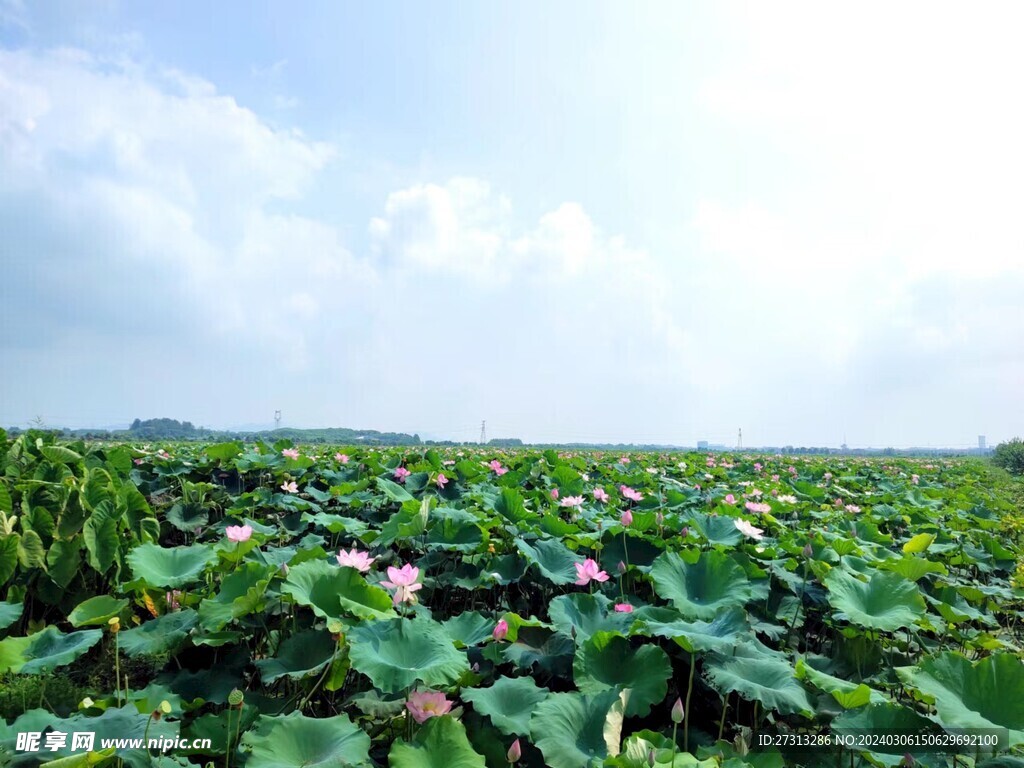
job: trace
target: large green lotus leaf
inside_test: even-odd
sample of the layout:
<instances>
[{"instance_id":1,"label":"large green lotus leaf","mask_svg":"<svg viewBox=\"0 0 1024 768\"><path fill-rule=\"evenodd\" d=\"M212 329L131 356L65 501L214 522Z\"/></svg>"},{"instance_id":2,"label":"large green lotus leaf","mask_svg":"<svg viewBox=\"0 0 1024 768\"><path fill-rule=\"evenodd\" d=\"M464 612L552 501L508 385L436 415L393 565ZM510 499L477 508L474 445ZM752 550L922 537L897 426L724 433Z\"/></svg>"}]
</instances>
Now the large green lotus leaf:
<instances>
[{"instance_id":1,"label":"large green lotus leaf","mask_svg":"<svg viewBox=\"0 0 1024 768\"><path fill-rule=\"evenodd\" d=\"M662 734L646 730L632 733L623 743L621 754L616 757L610 758L604 763L605 768L651 768L650 758L653 752L654 758L653 768L718 768L729 763L722 763L713 756L700 761L690 753L680 751L678 746L674 747L670 738Z\"/></svg>"},{"instance_id":2,"label":"large green lotus leaf","mask_svg":"<svg viewBox=\"0 0 1024 768\"><path fill-rule=\"evenodd\" d=\"M655 590L660 597L671 601L684 618L711 619L726 609L744 605L752 595L752 588L741 566L723 553L713 550L702 553L696 563L689 564L675 552L667 552L657 558L651 568L650 573L655 585Z\"/></svg>"},{"instance_id":3,"label":"large green lotus leaf","mask_svg":"<svg viewBox=\"0 0 1024 768\"><path fill-rule=\"evenodd\" d=\"M732 608L718 614L711 622L695 621L691 622L680 618L666 621L651 619L643 619L644 634L661 637L671 638L688 652L712 651L727 654L742 640L750 636L750 630L745 611L740 608Z\"/></svg>"},{"instance_id":4,"label":"large green lotus leaf","mask_svg":"<svg viewBox=\"0 0 1024 768\"><path fill-rule=\"evenodd\" d=\"M497 621L477 611L466 611L443 622L442 625L448 635L458 647L465 647L478 645L492 636Z\"/></svg>"},{"instance_id":5,"label":"large green lotus leaf","mask_svg":"<svg viewBox=\"0 0 1024 768\"><path fill-rule=\"evenodd\" d=\"M242 749L249 752L245 765L249 768L340 768L344 766L366 766L370 764L369 757L370 737L345 715L326 718L309 718L298 712L283 716L260 716L254 728L246 732L242 738Z\"/></svg>"},{"instance_id":6,"label":"large green lotus leaf","mask_svg":"<svg viewBox=\"0 0 1024 768\"><path fill-rule=\"evenodd\" d=\"M825 579L829 602L836 610L836 617L866 628L890 631L911 626L927 612L925 602L916 584L894 573L876 571L866 583L841 569L835 567Z\"/></svg>"},{"instance_id":7,"label":"large green lotus leaf","mask_svg":"<svg viewBox=\"0 0 1024 768\"><path fill-rule=\"evenodd\" d=\"M954 652L946 652L934 657L924 659L918 667L905 667L897 669L897 673L906 685L934 698L937 713L943 725L950 728L1008 728L1011 744L1024 743L1024 663L1014 655L1005 653L991 655L972 664L966 657Z\"/></svg>"},{"instance_id":8,"label":"large green lotus leaf","mask_svg":"<svg viewBox=\"0 0 1024 768\"><path fill-rule=\"evenodd\" d=\"M108 595L99 595L88 599L76 606L67 617L73 627L106 625L110 619L119 614L130 602L126 599L118 599Z\"/></svg>"},{"instance_id":9,"label":"large green lotus leaf","mask_svg":"<svg viewBox=\"0 0 1024 768\"><path fill-rule=\"evenodd\" d=\"M805 690L795 676L793 667L783 661L757 657L716 657L705 664L705 670L713 686L722 693L735 692L749 701L759 701L766 710L776 710L783 714L799 713L809 717L813 716L814 709Z\"/></svg>"},{"instance_id":10,"label":"large green lotus leaf","mask_svg":"<svg viewBox=\"0 0 1024 768\"><path fill-rule=\"evenodd\" d=\"M152 655L176 651L187 637L190 630L196 626L198 619L197 613L191 609L184 609L177 612L167 614L145 622L140 626L121 632L118 639L120 650L130 657Z\"/></svg>"},{"instance_id":11,"label":"large green lotus leaf","mask_svg":"<svg viewBox=\"0 0 1024 768\"><path fill-rule=\"evenodd\" d=\"M479 525L480 519L474 514L465 510L444 508L432 510L430 517L432 522L428 530L427 547L464 552L475 551L483 542L483 534Z\"/></svg>"},{"instance_id":12,"label":"large green lotus leaf","mask_svg":"<svg viewBox=\"0 0 1024 768\"><path fill-rule=\"evenodd\" d=\"M803 659L798 659L796 666L796 675L798 679L808 681L816 688L826 693L833 695L845 709L869 703L883 703L888 701L887 697L874 689L824 673L814 668Z\"/></svg>"},{"instance_id":13,"label":"large green lotus leaf","mask_svg":"<svg viewBox=\"0 0 1024 768\"><path fill-rule=\"evenodd\" d=\"M608 632L599 632L580 646L577 650L574 662L574 683L582 693L596 693L609 689L631 689L625 711L626 717L642 717L647 715L652 706L665 698L668 688L667 683L673 671L667 654L655 644L646 644L634 649L624 636Z\"/></svg>"},{"instance_id":14,"label":"large green lotus leaf","mask_svg":"<svg viewBox=\"0 0 1024 768\"><path fill-rule=\"evenodd\" d=\"M573 640L568 636L554 632L542 627L520 626L515 640L502 650L503 658L525 671L530 672L535 665L549 674L556 676L568 675L571 670L572 655L575 649Z\"/></svg>"},{"instance_id":15,"label":"large green lotus leaf","mask_svg":"<svg viewBox=\"0 0 1024 768\"><path fill-rule=\"evenodd\" d=\"M99 750L104 739L141 739L145 737L173 741L179 734L179 723L165 720L150 722L150 713L140 714L133 703L121 708L110 707L100 715L93 717L80 713L76 713L65 719L58 718L53 714L44 710L31 710L20 716L8 729L0 718L0 756L6 751L15 757L11 765L36 766L45 753L45 759L59 759L81 757L87 754L81 750L72 750L73 741L70 735L77 732L92 732L94 736L94 749ZM64 746L52 752L44 747L41 753L16 752L16 733L21 732L41 732L48 729L70 734ZM152 768L155 764L143 749L117 749L116 756L134 768Z\"/></svg>"},{"instance_id":16,"label":"large green lotus leaf","mask_svg":"<svg viewBox=\"0 0 1024 768\"><path fill-rule=\"evenodd\" d=\"M550 695L535 708L531 721L532 739L543 755L549 768L595 768L602 765L605 758L619 754L627 692L613 689L594 695L575 693L558 693Z\"/></svg>"},{"instance_id":17,"label":"large green lotus leaf","mask_svg":"<svg viewBox=\"0 0 1024 768\"><path fill-rule=\"evenodd\" d=\"M878 565L880 569L893 572L911 581L918 581L925 576L932 573L947 575L948 571L946 567L940 563L934 562L922 556L909 555L890 559Z\"/></svg>"},{"instance_id":18,"label":"large green lotus leaf","mask_svg":"<svg viewBox=\"0 0 1024 768\"><path fill-rule=\"evenodd\" d=\"M0 602L0 630L6 629L21 618L24 608L23 603L19 602L12 603L8 602Z\"/></svg>"},{"instance_id":19,"label":"large green lotus leaf","mask_svg":"<svg viewBox=\"0 0 1024 768\"><path fill-rule=\"evenodd\" d=\"M831 724L831 730L835 733L842 735L901 733L941 734L942 730L938 724L909 708L889 701L880 703L873 703L861 708L845 712L834 719ZM882 744L872 744L871 751L886 754L904 754L907 750L906 746L886 746Z\"/></svg>"},{"instance_id":20,"label":"large green lotus leaf","mask_svg":"<svg viewBox=\"0 0 1024 768\"><path fill-rule=\"evenodd\" d=\"M626 633L632 622L631 614L614 612L612 601L603 595L580 592L554 598L549 605L549 613L551 621L560 633L575 638L576 643L581 643L597 632L605 631Z\"/></svg>"},{"instance_id":21,"label":"large green lotus leaf","mask_svg":"<svg viewBox=\"0 0 1024 768\"><path fill-rule=\"evenodd\" d=\"M399 740L393 743L389 756L389 768L485 768L485 758L475 751L470 743L464 724L447 715L429 719L418 732L412 744Z\"/></svg>"},{"instance_id":22,"label":"large green lotus leaf","mask_svg":"<svg viewBox=\"0 0 1024 768\"><path fill-rule=\"evenodd\" d=\"M51 625L26 638L8 638L0 642L0 671L11 671L26 674L44 674L71 663L99 642L102 636L102 630L87 630L65 634L61 633L55 626Z\"/></svg>"},{"instance_id":23,"label":"large green lotus leaf","mask_svg":"<svg viewBox=\"0 0 1024 768\"><path fill-rule=\"evenodd\" d=\"M175 588L198 581L207 567L216 562L217 556L212 547L202 544L165 548L153 543L144 543L134 548L126 558L136 578L141 579L148 585L154 587Z\"/></svg>"},{"instance_id":24,"label":"large green lotus leaf","mask_svg":"<svg viewBox=\"0 0 1024 768\"><path fill-rule=\"evenodd\" d=\"M260 676L264 683L271 683L280 678L286 676L292 679L299 679L321 671L334 657L337 645L327 631L308 630L291 636L282 642L273 658L257 661L256 665L260 670Z\"/></svg>"},{"instance_id":25,"label":"large green lotus leaf","mask_svg":"<svg viewBox=\"0 0 1024 768\"><path fill-rule=\"evenodd\" d=\"M249 562L225 577L216 596L203 600L200 604L198 613L201 626L210 633L222 630L229 622L262 609L265 592L276 569L253 562Z\"/></svg>"},{"instance_id":26,"label":"large green lotus leaf","mask_svg":"<svg viewBox=\"0 0 1024 768\"><path fill-rule=\"evenodd\" d=\"M439 623L427 618L414 619L399 618L386 621L376 621L358 625L351 630L349 637L351 642L350 659L353 668L370 678L376 687L386 693L395 693L407 689L418 680L428 686L439 687L452 684L469 669L467 657L455 648L451 640Z\"/></svg>"},{"instance_id":27,"label":"large green lotus leaf","mask_svg":"<svg viewBox=\"0 0 1024 768\"><path fill-rule=\"evenodd\" d=\"M292 596L298 604L311 607L315 614L323 618L339 618L344 613L363 619L379 619L393 617L392 599L384 589L368 584L355 568L341 567L322 560L311 560L292 567L282 588L283 592Z\"/></svg>"},{"instance_id":28,"label":"large green lotus leaf","mask_svg":"<svg viewBox=\"0 0 1024 768\"><path fill-rule=\"evenodd\" d=\"M531 714L538 704L546 699L549 694L549 689L538 687L532 677L515 677L502 676L489 688L465 688L460 692L463 700L470 702L476 711L489 717L494 726L507 735L529 736Z\"/></svg>"},{"instance_id":29,"label":"large green lotus leaf","mask_svg":"<svg viewBox=\"0 0 1024 768\"><path fill-rule=\"evenodd\" d=\"M575 564L583 560L558 541L554 539L542 539L530 544L518 537L514 542L519 551L530 564L535 566L543 576L556 585L564 585L574 583L578 577L576 573Z\"/></svg>"},{"instance_id":30,"label":"large green lotus leaf","mask_svg":"<svg viewBox=\"0 0 1024 768\"><path fill-rule=\"evenodd\" d=\"M724 515L711 516L700 513L691 514L690 522L695 530L711 543L728 546L734 546L742 540L742 534L735 526L733 517Z\"/></svg>"}]
</instances>

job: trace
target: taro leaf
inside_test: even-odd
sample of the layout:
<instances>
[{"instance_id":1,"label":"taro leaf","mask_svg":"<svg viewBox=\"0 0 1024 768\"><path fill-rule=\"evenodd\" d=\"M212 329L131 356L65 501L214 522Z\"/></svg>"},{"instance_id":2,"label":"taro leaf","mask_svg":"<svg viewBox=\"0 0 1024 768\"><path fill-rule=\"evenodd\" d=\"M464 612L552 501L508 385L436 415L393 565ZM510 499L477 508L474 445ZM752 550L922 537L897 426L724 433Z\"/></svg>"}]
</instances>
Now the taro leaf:
<instances>
[{"instance_id":1,"label":"taro leaf","mask_svg":"<svg viewBox=\"0 0 1024 768\"><path fill-rule=\"evenodd\" d=\"M538 687L532 677L515 677L501 676L489 688L464 688L461 692L462 699L471 703L476 711L489 717L494 726L507 735L522 736L529 736L531 714L538 704L546 699L549 694L549 689Z\"/></svg>"},{"instance_id":2,"label":"taro leaf","mask_svg":"<svg viewBox=\"0 0 1024 768\"><path fill-rule=\"evenodd\" d=\"M204 599L200 604L198 612L201 625L209 632L216 632L221 630L232 621L255 611L262 605L264 593L275 570L257 563L250 562L225 577L222 582L218 594L212 598Z\"/></svg>"},{"instance_id":3,"label":"taro leaf","mask_svg":"<svg viewBox=\"0 0 1024 768\"><path fill-rule=\"evenodd\" d=\"M667 682L673 672L667 655L659 646L649 643L634 650L624 636L608 632L599 632L577 649L574 664L574 683L583 694L596 693L610 689L631 689L625 710L625 717L644 717L649 713L651 706L663 700L667 693Z\"/></svg>"},{"instance_id":4,"label":"taro leaf","mask_svg":"<svg viewBox=\"0 0 1024 768\"><path fill-rule=\"evenodd\" d=\"M892 702L870 704L865 707L845 712L834 719L831 724L831 729L834 733L846 736L856 736L866 734L913 733L937 735L943 733L940 726L909 708ZM872 743L871 750L882 754L904 754L907 750L905 745L885 745L884 740L879 743Z\"/></svg>"},{"instance_id":5,"label":"taro leaf","mask_svg":"<svg viewBox=\"0 0 1024 768\"><path fill-rule=\"evenodd\" d=\"M592 696L578 693L553 693L535 708L531 722L532 739L543 755L546 764L552 768L593 768L602 765L605 758L619 754L625 702L630 694L612 689Z\"/></svg>"},{"instance_id":6,"label":"taro leaf","mask_svg":"<svg viewBox=\"0 0 1024 768\"><path fill-rule=\"evenodd\" d=\"M542 539L530 544L518 537L514 544L530 564L535 566L545 578L557 585L564 585L574 583L578 577L576 573L575 564L582 561L579 557L558 541L554 539Z\"/></svg>"},{"instance_id":7,"label":"taro leaf","mask_svg":"<svg viewBox=\"0 0 1024 768\"><path fill-rule=\"evenodd\" d=\"M440 624L430 619L421 617L413 620L400 618L357 625L350 632L350 659L353 668L370 678L374 685L385 693L394 693L408 688L418 680L429 686L438 687L452 684L470 668L465 654L457 650Z\"/></svg>"},{"instance_id":8,"label":"taro leaf","mask_svg":"<svg viewBox=\"0 0 1024 768\"><path fill-rule=\"evenodd\" d=\"M126 557L135 577L142 580L148 585L154 587L176 588L199 580L206 568L216 562L218 556L210 546L200 544L166 548L153 543L144 543L134 548Z\"/></svg>"},{"instance_id":9,"label":"taro leaf","mask_svg":"<svg viewBox=\"0 0 1024 768\"><path fill-rule=\"evenodd\" d=\"M650 570L657 594L663 598L672 601L677 610L686 618L711 619L727 608L744 605L752 594L752 589L742 568L728 556L713 549L702 554L695 564L689 564L675 552L667 552L657 558Z\"/></svg>"},{"instance_id":10,"label":"taro leaf","mask_svg":"<svg viewBox=\"0 0 1024 768\"><path fill-rule=\"evenodd\" d=\"M113 510L112 502L104 499L94 510L84 524L82 533L88 554L88 561L91 566L100 573L106 573L113 564L117 556L119 543L117 528L118 521Z\"/></svg>"},{"instance_id":11,"label":"taro leaf","mask_svg":"<svg viewBox=\"0 0 1024 768\"><path fill-rule=\"evenodd\" d=\"M118 639L120 651L130 657L152 655L176 651L187 637L189 631L198 623L198 616L193 609L184 609L177 612L167 614L145 622L140 626L121 632Z\"/></svg>"},{"instance_id":12,"label":"taro leaf","mask_svg":"<svg viewBox=\"0 0 1024 768\"><path fill-rule=\"evenodd\" d=\"M495 620L481 613L473 611L466 611L443 622L442 626L447 634L458 647L465 647L478 645L491 637L496 625Z\"/></svg>"},{"instance_id":13,"label":"taro leaf","mask_svg":"<svg viewBox=\"0 0 1024 768\"><path fill-rule=\"evenodd\" d=\"M102 636L102 630L86 630L63 635L55 626L51 625L39 632L26 638L13 637L0 641L0 671L20 672L24 674L43 674L71 663L99 642Z\"/></svg>"},{"instance_id":14,"label":"taro leaf","mask_svg":"<svg viewBox=\"0 0 1024 768\"><path fill-rule=\"evenodd\" d=\"M835 617L866 628L890 631L911 626L926 613L925 601L915 584L893 573L876 571L867 582L861 581L854 576L836 567L825 579L829 602L836 610Z\"/></svg>"},{"instance_id":15,"label":"taro leaf","mask_svg":"<svg viewBox=\"0 0 1024 768\"><path fill-rule=\"evenodd\" d=\"M22 602L13 603L9 602L0 602L0 630L4 630L21 618L23 612L24 606Z\"/></svg>"},{"instance_id":16,"label":"taro leaf","mask_svg":"<svg viewBox=\"0 0 1024 768\"><path fill-rule=\"evenodd\" d=\"M661 621L644 619L644 633L661 637L671 638L688 652L713 651L725 654L730 652L740 640L749 635L750 630L744 609L733 608L718 614L711 622L696 621L690 622L680 619Z\"/></svg>"},{"instance_id":17,"label":"taro leaf","mask_svg":"<svg viewBox=\"0 0 1024 768\"><path fill-rule=\"evenodd\" d=\"M937 715L945 728L1008 728L1011 746L1024 742L1024 663L1014 655L1005 653L991 655L973 664L966 657L954 652L946 652L937 656L924 659L919 666L898 668L897 673L904 684L934 698Z\"/></svg>"},{"instance_id":18,"label":"taro leaf","mask_svg":"<svg viewBox=\"0 0 1024 768\"><path fill-rule=\"evenodd\" d=\"M75 463L81 461L83 457L78 453L70 449L63 446L53 445L45 445L40 447L40 452L47 461L57 464L66 464Z\"/></svg>"},{"instance_id":19,"label":"taro leaf","mask_svg":"<svg viewBox=\"0 0 1024 768\"><path fill-rule=\"evenodd\" d=\"M600 594L574 593L569 595L562 595L553 599L548 607L551 621L560 633L575 638L577 643L581 643L599 631L618 632L625 633L632 622L630 614L614 612L611 599Z\"/></svg>"},{"instance_id":20,"label":"taro leaf","mask_svg":"<svg viewBox=\"0 0 1024 768\"><path fill-rule=\"evenodd\" d=\"M470 743L464 724L447 715L430 719L422 726L411 744L400 740L394 741L389 756L389 767L394 768L485 768L485 758L475 751Z\"/></svg>"},{"instance_id":21,"label":"taro leaf","mask_svg":"<svg viewBox=\"0 0 1024 768\"><path fill-rule=\"evenodd\" d=\"M47 572L50 578L61 588L66 588L79 572L81 565L81 537L76 536L71 540L54 540L47 554Z\"/></svg>"},{"instance_id":22,"label":"taro leaf","mask_svg":"<svg viewBox=\"0 0 1024 768\"><path fill-rule=\"evenodd\" d=\"M130 602L126 599L117 599L108 595L99 595L88 599L76 606L67 617L73 627L106 625L108 620L119 614Z\"/></svg>"},{"instance_id":23,"label":"taro leaf","mask_svg":"<svg viewBox=\"0 0 1024 768\"><path fill-rule=\"evenodd\" d=\"M283 716L259 716L254 728L246 732L242 738L242 749L250 753L245 764L250 768L337 768L341 766L370 766L369 755L370 737L344 714L328 718L309 718L298 712Z\"/></svg>"},{"instance_id":24,"label":"taro leaf","mask_svg":"<svg viewBox=\"0 0 1024 768\"><path fill-rule=\"evenodd\" d=\"M291 636L282 642L273 658L256 661L256 665L260 670L260 677L264 683L271 683L282 677L286 676L291 679L299 679L321 671L334 657L338 645L327 631L308 630Z\"/></svg>"},{"instance_id":25,"label":"taro leaf","mask_svg":"<svg viewBox=\"0 0 1024 768\"><path fill-rule=\"evenodd\" d=\"M799 713L809 717L813 716L814 708L809 700L806 692L794 675L794 668L784 661L766 658L716 657L706 664L705 669L711 683L721 693L736 692L747 701L759 701L766 710L776 710L783 714Z\"/></svg>"},{"instance_id":26,"label":"taro leaf","mask_svg":"<svg viewBox=\"0 0 1024 768\"><path fill-rule=\"evenodd\" d=\"M27 569L42 568L46 566L46 549L39 534L33 528L24 531L18 543L18 559L23 568Z\"/></svg>"},{"instance_id":27,"label":"taro leaf","mask_svg":"<svg viewBox=\"0 0 1024 768\"><path fill-rule=\"evenodd\" d=\"M292 596L298 604L311 607L316 615L322 618L339 618L343 612L362 619L380 619L394 616L391 599L386 591L380 587L369 585L356 569L348 567L341 567L322 560L311 560L292 567L282 588L283 592Z\"/></svg>"}]
</instances>

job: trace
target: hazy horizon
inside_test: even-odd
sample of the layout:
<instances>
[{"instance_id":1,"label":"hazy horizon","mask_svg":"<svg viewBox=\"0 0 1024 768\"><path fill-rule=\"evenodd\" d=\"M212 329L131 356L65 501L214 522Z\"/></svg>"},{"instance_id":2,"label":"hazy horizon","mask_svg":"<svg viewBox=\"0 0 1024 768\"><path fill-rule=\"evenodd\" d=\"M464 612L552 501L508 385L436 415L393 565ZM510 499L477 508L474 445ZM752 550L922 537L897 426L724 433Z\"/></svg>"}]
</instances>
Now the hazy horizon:
<instances>
[{"instance_id":1,"label":"hazy horizon","mask_svg":"<svg viewBox=\"0 0 1024 768\"><path fill-rule=\"evenodd\" d=\"M1024 8L1011 2L968 8L942 4L862 5L854 9L808 3L432 5L266 5L0 1L0 425L25 427L38 415L50 426L95 427L165 416L211 427L268 423L279 408L288 427L337 426L472 440L486 418L488 435L543 442L733 443L741 426L745 445L968 447L1024 435L1024 243L1018 218L1024 206L1024 107L1013 97L1024 54L1016 38Z\"/></svg>"}]
</instances>

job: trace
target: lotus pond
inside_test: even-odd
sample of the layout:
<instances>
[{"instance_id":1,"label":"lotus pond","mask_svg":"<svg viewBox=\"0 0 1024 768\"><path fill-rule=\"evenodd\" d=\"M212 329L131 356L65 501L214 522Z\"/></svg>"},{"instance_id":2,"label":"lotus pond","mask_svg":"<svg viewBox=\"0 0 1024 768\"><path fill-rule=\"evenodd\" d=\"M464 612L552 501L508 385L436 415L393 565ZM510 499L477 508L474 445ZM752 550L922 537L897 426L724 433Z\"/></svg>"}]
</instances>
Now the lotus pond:
<instances>
[{"instance_id":1,"label":"lotus pond","mask_svg":"<svg viewBox=\"0 0 1024 768\"><path fill-rule=\"evenodd\" d=\"M976 461L510 450L330 448L259 443L116 445L59 444L35 432L12 439L0 434L0 764L295 767L320 766L620 768L815 765L1024 765L1024 692L1021 510L1013 486ZM999 750L959 755L891 747L805 750L758 746L758 738L897 731L942 735L965 728L1000 729ZM18 750L17 733L91 731L99 737L177 737L189 745L166 754L126 748Z\"/></svg>"}]
</instances>

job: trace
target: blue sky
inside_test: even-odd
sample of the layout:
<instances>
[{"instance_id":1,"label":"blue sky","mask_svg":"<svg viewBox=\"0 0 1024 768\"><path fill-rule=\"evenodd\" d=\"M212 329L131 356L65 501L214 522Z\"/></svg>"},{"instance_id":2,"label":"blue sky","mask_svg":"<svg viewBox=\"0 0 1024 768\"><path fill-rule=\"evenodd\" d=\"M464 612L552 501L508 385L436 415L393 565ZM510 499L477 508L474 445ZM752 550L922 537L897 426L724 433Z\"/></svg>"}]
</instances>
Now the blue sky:
<instances>
[{"instance_id":1,"label":"blue sky","mask_svg":"<svg viewBox=\"0 0 1024 768\"><path fill-rule=\"evenodd\" d=\"M1023 13L1012 3L970 10L936 3L823 8L820 4L536 3L252 4L0 1L0 368L0 424L21 425L38 415L53 425L115 425L139 417L171 416L210 426L268 423L278 407L289 425L395 429L439 437L472 438L486 417L491 435L540 440L731 441L740 425L749 444L947 445L970 445L983 432L992 442L1024 432L1024 258L1021 228L1024 116L1014 93L1024 54L1013 38Z\"/></svg>"}]
</instances>

